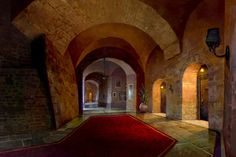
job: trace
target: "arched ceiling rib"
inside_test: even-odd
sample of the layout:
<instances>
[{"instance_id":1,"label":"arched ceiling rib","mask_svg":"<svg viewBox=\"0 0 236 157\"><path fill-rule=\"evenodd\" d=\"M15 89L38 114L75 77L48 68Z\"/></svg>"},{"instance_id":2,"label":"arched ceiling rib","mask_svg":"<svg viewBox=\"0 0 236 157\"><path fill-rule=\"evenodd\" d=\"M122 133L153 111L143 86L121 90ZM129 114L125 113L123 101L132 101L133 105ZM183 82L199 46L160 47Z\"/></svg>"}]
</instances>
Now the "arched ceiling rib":
<instances>
[{"instance_id":1,"label":"arched ceiling rib","mask_svg":"<svg viewBox=\"0 0 236 157\"><path fill-rule=\"evenodd\" d=\"M167 59L172 57L180 52L180 47L178 38L167 21L160 16L153 8L140 1L136 0L87 0L35 0L22 12L14 19L13 23L23 32L29 37L33 37L40 33L45 33L49 39L53 42L53 44L62 54L66 51L67 47L71 40L81 32L86 30L92 26L104 23L122 23L136 27L150 36L161 48L164 52Z\"/></svg>"},{"instance_id":2,"label":"arched ceiling rib","mask_svg":"<svg viewBox=\"0 0 236 157\"><path fill-rule=\"evenodd\" d=\"M85 77L85 81L92 82L95 84L99 85L100 84L103 82L103 74L98 72L94 72L89 74Z\"/></svg>"},{"instance_id":3,"label":"arched ceiling rib","mask_svg":"<svg viewBox=\"0 0 236 157\"><path fill-rule=\"evenodd\" d=\"M104 69L105 71L106 75L110 76L113 71L117 68L120 67L120 66L112 62L106 60L105 62L106 66L105 64L105 70L104 68L104 64L103 59L98 59L100 60L95 61L86 67L86 68L83 72L83 77L86 78L89 74L97 72L103 74L104 74Z\"/></svg>"},{"instance_id":4,"label":"arched ceiling rib","mask_svg":"<svg viewBox=\"0 0 236 157\"><path fill-rule=\"evenodd\" d=\"M121 60L113 58L108 58L110 57L106 58L105 57L106 65L106 71L107 75L111 75L117 67L119 67L124 71L126 75L134 75L136 74L134 70L128 64ZM95 72L102 73L104 73L104 62L103 58L101 59L99 59L93 62L89 65L86 68L83 73L84 76L82 77L87 78L88 75Z\"/></svg>"},{"instance_id":5,"label":"arched ceiling rib","mask_svg":"<svg viewBox=\"0 0 236 157\"><path fill-rule=\"evenodd\" d=\"M86 83L90 83L95 85L97 88L99 86L99 82L97 82L97 80L96 75L94 79L93 76L90 80L90 78L86 79L85 80Z\"/></svg>"},{"instance_id":6,"label":"arched ceiling rib","mask_svg":"<svg viewBox=\"0 0 236 157\"><path fill-rule=\"evenodd\" d=\"M126 64L126 66L130 66L132 70L133 71L126 71L128 75L129 74L133 74L134 71L137 75L143 75L143 70L139 63L137 58L135 57L133 53L126 52L125 50L115 47L106 47L104 51L104 48L100 48L92 51L91 53L87 54L85 58L81 61L77 67L76 66L77 71L82 72L91 64L102 58L107 58L109 62L110 61L111 61L120 65L124 68L127 68L123 66L125 65L121 65L119 61L118 63L117 60L121 60L123 64ZM109 53L112 52L114 53Z\"/></svg>"},{"instance_id":7,"label":"arched ceiling rib","mask_svg":"<svg viewBox=\"0 0 236 157\"><path fill-rule=\"evenodd\" d=\"M170 0L139 0L142 2L148 5L157 11L171 26L177 35L181 42L184 31L185 26L189 16L191 13L202 0L174 0L176 1ZM35 0L12 0L12 18L16 17L18 14L32 2Z\"/></svg>"},{"instance_id":8,"label":"arched ceiling rib","mask_svg":"<svg viewBox=\"0 0 236 157\"><path fill-rule=\"evenodd\" d=\"M157 46L154 40L144 32L132 26L124 24L120 24L116 23L118 24L103 24L95 26L85 31L80 33L77 37L73 39L69 46L69 51L72 57L72 58L74 65L78 65L81 60L89 53L94 50L101 47L115 47L124 49L129 52L132 52L137 53L138 57L141 58L142 63L141 64L144 68L149 55L156 46Z\"/></svg>"}]
</instances>

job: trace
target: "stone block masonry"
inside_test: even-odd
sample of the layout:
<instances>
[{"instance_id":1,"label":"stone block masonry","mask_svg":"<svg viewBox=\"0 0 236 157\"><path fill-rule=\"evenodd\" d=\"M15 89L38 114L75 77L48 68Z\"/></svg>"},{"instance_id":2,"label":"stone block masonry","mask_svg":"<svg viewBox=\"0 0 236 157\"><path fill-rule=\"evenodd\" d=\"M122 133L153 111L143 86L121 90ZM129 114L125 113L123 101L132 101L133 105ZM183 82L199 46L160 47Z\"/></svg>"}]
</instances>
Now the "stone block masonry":
<instances>
[{"instance_id":1,"label":"stone block masonry","mask_svg":"<svg viewBox=\"0 0 236 157\"><path fill-rule=\"evenodd\" d=\"M6 69L0 69L0 86L1 84L0 93L0 108L1 106L0 115L0 135L19 134L29 132L34 132L42 130L46 130L50 129L51 123L49 112L49 101L46 94L47 92L39 78L36 69L20 69L8 68Z\"/></svg>"},{"instance_id":2,"label":"stone block masonry","mask_svg":"<svg viewBox=\"0 0 236 157\"><path fill-rule=\"evenodd\" d=\"M31 44L31 40L18 31L12 24L11 21L11 1L3 1L0 6L0 78L0 145L16 144L23 143L18 141L24 139L25 139L25 134L27 134L27 138L36 132L45 131L51 128L51 120L49 108L50 101L47 90L46 83L40 80L38 72L36 68L32 64Z\"/></svg>"}]
</instances>

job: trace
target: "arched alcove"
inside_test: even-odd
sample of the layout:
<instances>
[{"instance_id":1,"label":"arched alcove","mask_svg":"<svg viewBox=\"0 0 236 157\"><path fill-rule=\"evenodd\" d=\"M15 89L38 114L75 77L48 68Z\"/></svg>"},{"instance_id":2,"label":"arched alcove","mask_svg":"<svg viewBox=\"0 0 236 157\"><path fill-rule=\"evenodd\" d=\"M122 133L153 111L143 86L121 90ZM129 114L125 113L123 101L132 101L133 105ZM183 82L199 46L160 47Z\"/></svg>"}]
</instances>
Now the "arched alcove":
<instances>
[{"instance_id":1,"label":"arched alcove","mask_svg":"<svg viewBox=\"0 0 236 157\"><path fill-rule=\"evenodd\" d=\"M97 107L98 103L99 93L99 83L94 80L94 78L90 78L90 79L87 78L92 76L90 74L85 80L84 97L84 109L93 107Z\"/></svg>"},{"instance_id":2,"label":"arched alcove","mask_svg":"<svg viewBox=\"0 0 236 157\"><path fill-rule=\"evenodd\" d=\"M160 106L160 112L162 113L166 113L167 99L166 91L167 93L166 88L166 83L164 82L163 81L160 87L161 88L160 91L160 99L161 97Z\"/></svg>"},{"instance_id":3,"label":"arched alcove","mask_svg":"<svg viewBox=\"0 0 236 157\"><path fill-rule=\"evenodd\" d=\"M197 64L192 64L188 66L184 73L182 80L182 119L186 119L190 120L194 119L195 121L197 118L197 75L201 65Z\"/></svg>"},{"instance_id":4,"label":"arched alcove","mask_svg":"<svg viewBox=\"0 0 236 157\"><path fill-rule=\"evenodd\" d=\"M202 120L208 121L208 98L209 96L208 91L209 93L208 86L209 82L208 73L208 69L206 65L202 65L200 68L199 72L198 70L197 83L197 96L198 100L197 113L197 119Z\"/></svg>"},{"instance_id":5,"label":"arched alcove","mask_svg":"<svg viewBox=\"0 0 236 157\"><path fill-rule=\"evenodd\" d=\"M208 69L206 65L196 64L190 64L186 69L183 76L182 81L182 119L191 120L208 120L208 73L207 75Z\"/></svg>"},{"instance_id":6,"label":"arched alcove","mask_svg":"<svg viewBox=\"0 0 236 157\"><path fill-rule=\"evenodd\" d=\"M161 79L159 79L155 81L153 85L152 92L152 107L153 105L152 109L152 112L155 113L160 113L161 111L161 86L164 81Z\"/></svg>"}]
</instances>

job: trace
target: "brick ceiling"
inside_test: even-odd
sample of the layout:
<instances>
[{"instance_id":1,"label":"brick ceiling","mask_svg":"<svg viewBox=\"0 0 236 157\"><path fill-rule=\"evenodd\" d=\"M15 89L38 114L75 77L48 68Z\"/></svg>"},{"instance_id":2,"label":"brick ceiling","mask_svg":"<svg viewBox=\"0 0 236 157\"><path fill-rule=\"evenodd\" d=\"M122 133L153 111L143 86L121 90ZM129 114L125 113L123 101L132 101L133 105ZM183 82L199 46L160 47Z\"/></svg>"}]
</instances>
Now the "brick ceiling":
<instances>
[{"instance_id":1,"label":"brick ceiling","mask_svg":"<svg viewBox=\"0 0 236 157\"><path fill-rule=\"evenodd\" d=\"M185 26L187 20L190 14L202 0L139 0L150 6L158 12L164 19L168 21L168 22L176 33L179 39L182 39L183 33ZM22 1L16 0L12 0L12 19L16 16L34 0L20 0Z\"/></svg>"}]
</instances>

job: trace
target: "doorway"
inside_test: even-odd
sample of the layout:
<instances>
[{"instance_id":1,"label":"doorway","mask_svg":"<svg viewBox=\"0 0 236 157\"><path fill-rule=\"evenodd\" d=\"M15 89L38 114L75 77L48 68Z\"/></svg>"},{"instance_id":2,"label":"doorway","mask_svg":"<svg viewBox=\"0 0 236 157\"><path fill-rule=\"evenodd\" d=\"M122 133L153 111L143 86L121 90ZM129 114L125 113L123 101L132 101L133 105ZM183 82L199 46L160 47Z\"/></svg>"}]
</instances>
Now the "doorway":
<instances>
[{"instance_id":1,"label":"doorway","mask_svg":"<svg viewBox=\"0 0 236 157\"><path fill-rule=\"evenodd\" d=\"M198 118L199 120L203 120L208 121L208 70L206 65L202 65L198 73L198 77L197 81L198 87Z\"/></svg>"},{"instance_id":2,"label":"doorway","mask_svg":"<svg viewBox=\"0 0 236 157\"><path fill-rule=\"evenodd\" d=\"M163 82L160 87L161 89L160 88L161 94L161 113L166 113L166 84L167 83Z\"/></svg>"}]
</instances>

